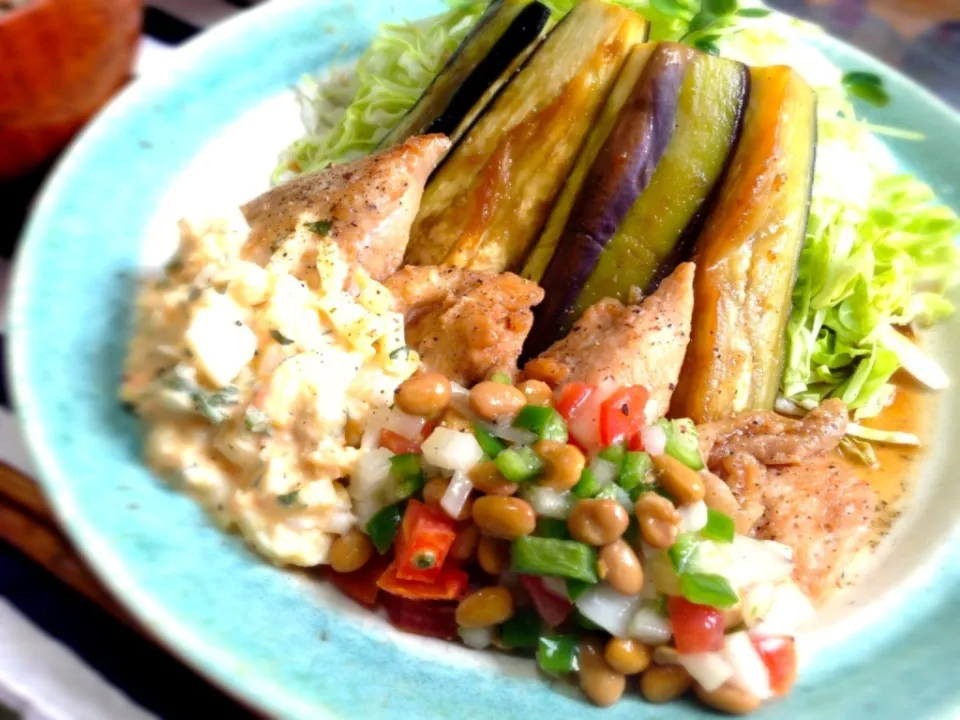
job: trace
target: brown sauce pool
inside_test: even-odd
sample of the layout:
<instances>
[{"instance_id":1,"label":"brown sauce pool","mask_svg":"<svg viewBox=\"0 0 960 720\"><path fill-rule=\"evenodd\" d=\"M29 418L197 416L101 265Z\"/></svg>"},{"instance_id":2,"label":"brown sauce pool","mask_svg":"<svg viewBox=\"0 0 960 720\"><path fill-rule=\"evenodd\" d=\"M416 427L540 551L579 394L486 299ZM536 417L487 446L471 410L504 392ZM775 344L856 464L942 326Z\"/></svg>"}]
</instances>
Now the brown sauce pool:
<instances>
[{"instance_id":1,"label":"brown sauce pool","mask_svg":"<svg viewBox=\"0 0 960 720\"><path fill-rule=\"evenodd\" d=\"M882 539L902 510L918 477L925 454L925 447L930 431L934 426L937 407L936 394L926 389L901 370L894 378L897 391L894 402L876 417L862 421L863 425L878 429L908 432L918 435L921 441L921 447L914 447L872 444L879 464L875 467L870 467L856 463L856 470L859 476L868 481L877 493L880 503L875 525L875 543Z\"/></svg>"}]
</instances>

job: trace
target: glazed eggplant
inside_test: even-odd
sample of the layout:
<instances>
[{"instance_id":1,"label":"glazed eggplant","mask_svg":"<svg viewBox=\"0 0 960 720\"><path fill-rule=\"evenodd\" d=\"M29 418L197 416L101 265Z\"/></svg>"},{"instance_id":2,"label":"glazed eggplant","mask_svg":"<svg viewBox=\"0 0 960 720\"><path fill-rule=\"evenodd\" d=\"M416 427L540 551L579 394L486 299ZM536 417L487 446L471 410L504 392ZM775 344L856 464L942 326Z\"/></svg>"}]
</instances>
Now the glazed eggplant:
<instances>
[{"instance_id":1,"label":"glazed eggplant","mask_svg":"<svg viewBox=\"0 0 960 720\"><path fill-rule=\"evenodd\" d=\"M624 65L598 119L576 161L552 210L542 233L527 258L521 273L523 277L539 282L555 250L568 219L574 203L583 185L592 164L611 131L621 110L626 103L650 56L657 47L657 43L645 43L634 47Z\"/></svg>"},{"instance_id":2,"label":"glazed eggplant","mask_svg":"<svg viewBox=\"0 0 960 720\"><path fill-rule=\"evenodd\" d=\"M494 0L415 105L381 141L380 147L385 148L399 143L412 136L439 133L445 134L455 143L500 89L538 45L542 32L549 22L551 14L548 8L535 0Z\"/></svg>"},{"instance_id":3,"label":"glazed eggplant","mask_svg":"<svg viewBox=\"0 0 960 720\"><path fill-rule=\"evenodd\" d=\"M808 216L816 142L816 101L814 91L789 67L751 68L751 96L745 117L741 141L719 195L695 247L696 275L694 284L696 319L680 380L671 404L671 413L700 423L725 418L747 409L770 409L775 401L785 355L784 331L791 308L791 297Z\"/></svg>"},{"instance_id":4,"label":"glazed eggplant","mask_svg":"<svg viewBox=\"0 0 960 720\"><path fill-rule=\"evenodd\" d=\"M747 68L739 63L707 55L689 47L667 42L658 45L647 61L605 142L591 165L540 282L546 292L546 299L536 310L536 322L524 352L536 355L567 330L585 309L606 296L628 302L633 287L649 293L688 253L737 142L749 84ZM568 212L558 204L555 213Z\"/></svg>"},{"instance_id":5,"label":"glazed eggplant","mask_svg":"<svg viewBox=\"0 0 960 720\"><path fill-rule=\"evenodd\" d=\"M471 128L428 184L407 250L406 263L423 265L446 264L497 272L519 266L542 227L588 133L599 113L630 50L646 37L647 22L636 13L600 0L585 0L568 13Z\"/></svg>"}]
</instances>

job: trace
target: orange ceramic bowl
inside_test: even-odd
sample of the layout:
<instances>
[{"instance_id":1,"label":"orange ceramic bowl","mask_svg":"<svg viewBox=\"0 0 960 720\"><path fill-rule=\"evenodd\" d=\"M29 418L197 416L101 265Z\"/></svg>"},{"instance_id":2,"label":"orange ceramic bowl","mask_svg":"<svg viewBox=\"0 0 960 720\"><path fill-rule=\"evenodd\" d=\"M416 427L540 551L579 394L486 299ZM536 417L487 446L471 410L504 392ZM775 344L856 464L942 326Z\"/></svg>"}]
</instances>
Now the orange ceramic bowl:
<instances>
[{"instance_id":1,"label":"orange ceramic bowl","mask_svg":"<svg viewBox=\"0 0 960 720\"><path fill-rule=\"evenodd\" d=\"M107 101L128 79L141 27L142 13L140 0L25 0L14 9L0 12L0 180L15 176L46 160L62 148L91 115Z\"/></svg>"}]
</instances>

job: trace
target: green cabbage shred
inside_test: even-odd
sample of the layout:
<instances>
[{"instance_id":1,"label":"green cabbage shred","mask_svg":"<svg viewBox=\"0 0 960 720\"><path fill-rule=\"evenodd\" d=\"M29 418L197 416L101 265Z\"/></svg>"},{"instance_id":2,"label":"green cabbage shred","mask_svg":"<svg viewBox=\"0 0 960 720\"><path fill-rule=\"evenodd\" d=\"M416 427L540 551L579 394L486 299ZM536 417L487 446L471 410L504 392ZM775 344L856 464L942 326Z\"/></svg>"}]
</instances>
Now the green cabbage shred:
<instances>
[{"instance_id":1,"label":"green cabbage shred","mask_svg":"<svg viewBox=\"0 0 960 720\"><path fill-rule=\"evenodd\" d=\"M811 212L787 329L786 361L781 386L781 395L806 408L828 397L841 397L859 419L877 414L892 398L891 376L902 366L893 343L883 343L892 327L909 326L925 328L948 317L955 308L944 295L960 277L960 252L956 246L960 220L954 211L936 201L932 189L911 175L896 173L877 160L877 133L918 140L923 138L909 131L872 125L857 119L840 71L814 49L818 28L777 13L768 14L755 2L740 7L735 0L612 0L643 15L651 22L651 40L677 40L755 65L791 64L818 93L818 148ZM486 0L447 0L448 11L420 22L384 25L354 67L303 80L299 88L308 134L286 150L274 175L275 182L368 154L420 96L486 8ZM570 10L578 0L542 0L558 18Z\"/></svg>"}]
</instances>

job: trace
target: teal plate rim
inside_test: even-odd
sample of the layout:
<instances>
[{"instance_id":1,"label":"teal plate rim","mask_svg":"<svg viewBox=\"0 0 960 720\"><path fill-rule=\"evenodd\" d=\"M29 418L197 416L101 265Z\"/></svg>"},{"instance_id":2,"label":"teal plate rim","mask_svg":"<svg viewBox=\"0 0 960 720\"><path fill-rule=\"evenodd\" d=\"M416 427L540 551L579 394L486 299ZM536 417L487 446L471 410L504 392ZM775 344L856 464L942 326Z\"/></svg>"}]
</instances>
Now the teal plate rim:
<instances>
[{"instance_id":1,"label":"teal plate rim","mask_svg":"<svg viewBox=\"0 0 960 720\"><path fill-rule=\"evenodd\" d=\"M110 590L170 649L223 688L269 714L287 717L461 717L467 707L477 717L627 717L641 711L652 717L690 717L691 705L652 708L629 702L601 711L553 690L539 678L507 676L490 666L449 662L440 645L426 641L425 651L385 638L378 628L325 605L298 573L282 573L255 559L236 537L221 535L189 499L161 485L139 462L137 425L114 402L126 339L124 335L144 229L166 187L218 130L250 108L288 86L304 73L360 52L379 22L396 14L387 1L281 0L260 7L209 32L179 51L169 71L139 80L108 107L74 143L47 184L29 222L17 256L10 314L10 378L20 419L46 495L79 550ZM913 602L898 604L895 619L856 634L830 662L816 661L791 697L761 711L762 718L817 718L869 714L876 718L945 715L960 711L960 694L949 668L956 666L948 638L960 637L960 618L950 611L960 603L960 539L956 530L937 556L937 565L911 588ZM841 66L882 73L896 102L880 119L888 125L917 127L945 143L960 135L960 115L898 72L834 39L817 41ZM955 172L935 142L911 146L908 163L956 206ZM402 13L418 18L440 7L430 0L409 0Z\"/></svg>"}]
</instances>

